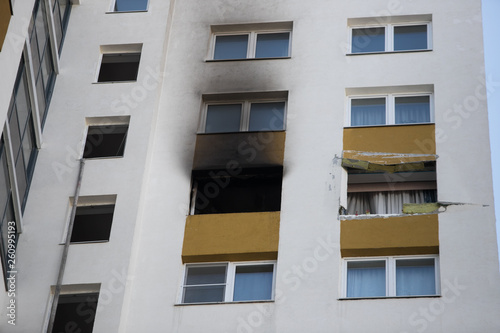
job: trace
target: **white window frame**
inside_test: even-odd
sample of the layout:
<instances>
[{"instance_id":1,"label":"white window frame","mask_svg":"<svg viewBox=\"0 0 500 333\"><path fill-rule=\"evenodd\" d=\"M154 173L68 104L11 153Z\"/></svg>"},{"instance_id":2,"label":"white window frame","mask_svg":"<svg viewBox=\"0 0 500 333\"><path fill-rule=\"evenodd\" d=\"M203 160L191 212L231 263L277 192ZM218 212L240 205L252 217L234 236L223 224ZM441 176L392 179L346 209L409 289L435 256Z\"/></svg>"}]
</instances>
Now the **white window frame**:
<instances>
[{"instance_id":1,"label":"white window frame","mask_svg":"<svg viewBox=\"0 0 500 333\"><path fill-rule=\"evenodd\" d=\"M363 127L384 126L393 125L400 126L407 125L428 124L432 124L435 122L434 111L434 93L389 93L387 94L361 95L352 95L348 96L347 109L346 123L346 127ZM418 97L420 96L429 96L430 121L423 123L417 123L395 124L395 99L398 97ZM354 99L373 99L376 98L385 98L386 120L385 124L369 125L351 125L351 101Z\"/></svg>"},{"instance_id":2,"label":"white window frame","mask_svg":"<svg viewBox=\"0 0 500 333\"><path fill-rule=\"evenodd\" d=\"M364 54L377 53L400 52L414 52L432 50L433 46L432 37L432 22L428 21L421 22L416 22L394 23L380 24L358 25L353 25L349 27L349 48L350 54ZM398 50L394 51L394 28L398 27L419 26L422 25L427 25L427 48L423 49ZM353 30L358 29L370 29L373 28L385 28L385 51L352 52Z\"/></svg>"},{"instance_id":3,"label":"white window frame","mask_svg":"<svg viewBox=\"0 0 500 333\"><path fill-rule=\"evenodd\" d=\"M211 40L210 54L209 59L213 61L229 61L233 60L254 59L280 59L289 58L291 55L291 47L292 33L291 29L277 29L275 30L241 31L221 32L213 33ZM288 55L281 57L273 57L257 58L255 57L257 41L257 36L260 34L273 34L276 33L289 33L288 48ZM246 58L224 59L214 59L215 53L216 40L218 36L234 36L236 35L248 35L247 53Z\"/></svg>"},{"instance_id":4,"label":"white window frame","mask_svg":"<svg viewBox=\"0 0 500 333\"><path fill-rule=\"evenodd\" d=\"M241 104L242 106L241 110L240 127L239 132L248 132L250 122L251 106L254 103L268 103L281 102L285 103L284 109L283 120L283 130L275 130L269 129L268 131L286 131L287 105L287 100L283 98L274 98L272 99L260 99L238 100L231 100L215 101L205 102L203 106L203 110L200 121L198 133L205 133L208 108L211 105L220 105ZM220 134L225 133L234 133L232 132L220 132ZM216 132L211 134L217 134Z\"/></svg>"},{"instance_id":5,"label":"white window frame","mask_svg":"<svg viewBox=\"0 0 500 333\"><path fill-rule=\"evenodd\" d=\"M184 270L178 300L178 304L202 304L225 303L257 302L264 301L274 301L276 276L276 261L247 261L245 262L228 262L206 263L189 263L184 265ZM226 280L224 284L225 288L224 293L224 300L221 302L206 302L184 303L184 289L187 276L188 267L213 267L226 266ZM273 265L273 275L271 295L271 299L259 300L237 301L233 301L234 291L234 287L236 272L236 268L242 266L258 266L260 265ZM223 285L222 284L215 284L217 285Z\"/></svg>"},{"instance_id":6,"label":"white window frame","mask_svg":"<svg viewBox=\"0 0 500 333\"><path fill-rule=\"evenodd\" d=\"M440 282L439 255L419 255L411 256L405 255L407 256L394 256L372 257L363 257L343 258L342 263L342 278L341 280L342 298L348 299L367 298L404 298L438 296L441 294ZM415 259L434 259L435 289L437 293L430 295L406 295L396 296L396 261L401 260L413 260ZM362 297L347 297L347 268L349 262L366 262L369 261L385 261L386 292L386 296Z\"/></svg>"}]
</instances>

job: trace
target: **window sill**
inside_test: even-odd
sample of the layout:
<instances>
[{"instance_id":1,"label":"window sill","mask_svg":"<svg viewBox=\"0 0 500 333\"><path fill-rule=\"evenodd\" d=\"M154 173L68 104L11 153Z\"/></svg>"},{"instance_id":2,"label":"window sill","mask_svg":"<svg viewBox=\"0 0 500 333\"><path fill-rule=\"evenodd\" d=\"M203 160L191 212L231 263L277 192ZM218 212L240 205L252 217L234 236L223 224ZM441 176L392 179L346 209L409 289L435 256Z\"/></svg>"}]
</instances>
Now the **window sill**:
<instances>
[{"instance_id":1,"label":"window sill","mask_svg":"<svg viewBox=\"0 0 500 333\"><path fill-rule=\"evenodd\" d=\"M392 299L408 299L429 298L440 298L443 296L439 295L418 295L416 296L395 296L375 297L351 297L348 298L346 297L336 299L339 301L362 300L371 300Z\"/></svg>"},{"instance_id":2,"label":"window sill","mask_svg":"<svg viewBox=\"0 0 500 333\"><path fill-rule=\"evenodd\" d=\"M346 56L350 56L367 55L385 54L389 54L408 53L429 52L434 51L431 49L424 49L420 50L408 50L394 51L390 51L370 52L350 53L346 53Z\"/></svg>"},{"instance_id":3,"label":"window sill","mask_svg":"<svg viewBox=\"0 0 500 333\"><path fill-rule=\"evenodd\" d=\"M262 303L273 303L276 301L274 300L255 300L253 301L243 301L223 302L210 302L190 303L177 303L173 305L176 306L187 306L206 305L219 305L238 304L243 304Z\"/></svg>"},{"instance_id":4,"label":"window sill","mask_svg":"<svg viewBox=\"0 0 500 333\"><path fill-rule=\"evenodd\" d=\"M88 241L74 242L70 242L70 245L90 244L101 243L109 243L109 240L97 240L95 241ZM63 242L61 243L58 244L60 245L65 245L65 243Z\"/></svg>"},{"instance_id":5,"label":"window sill","mask_svg":"<svg viewBox=\"0 0 500 333\"><path fill-rule=\"evenodd\" d=\"M130 11L108 11L104 13L107 14L115 14L132 13L141 13L148 12L148 10L132 10Z\"/></svg>"},{"instance_id":6,"label":"window sill","mask_svg":"<svg viewBox=\"0 0 500 333\"><path fill-rule=\"evenodd\" d=\"M112 159L120 159L125 157L123 156L105 156L101 157L89 157L85 158L83 157L81 158L86 160L85 161L95 160Z\"/></svg>"},{"instance_id":7,"label":"window sill","mask_svg":"<svg viewBox=\"0 0 500 333\"><path fill-rule=\"evenodd\" d=\"M241 61L268 60L276 60L287 59L291 59L290 55L286 57L276 57L256 58L252 58L232 59L206 59L205 62L228 62Z\"/></svg>"},{"instance_id":8,"label":"window sill","mask_svg":"<svg viewBox=\"0 0 500 333\"><path fill-rule=\"evenodd\" d=\"M228 134L247 133L247 134L254 133L259 133L278 132L286 132L286 130L274 130L268 129L270 130L258 131L247 131L229 132L213 132L209 133L201 132L197 132L197 135L206 135L223 134Z\"/></svg>"},{"instance_id":9,"label":"window sill","mask_svg":"<svg viewBox=\"0 0 500 333\"><path fill-rule=\"evenodd\" d=\"M400 217L404 217L420 215L433 215L437 214L437 212L433 212L432 213L428 213L406 214L369 214L347 215L340 215L339 218L341 220L351 220L368 219L383 218Z\"/></svg>"},{"instance_id":10,"label":"window sill","mask_svg":"<svg viewBox=\"0 0 500 333\"><path fill-rule=\"evenodd\" d=\"M376 127L385 127L404 126L420 126L431 125L435 125L435 123L433 122L428 122L424 123L417 123L397 124L387 124L373 125L369 125L349 126L344 126L344 128L357 128Z\"/></svg>"},{"instance_id":11,"label":"window sill","mask_svg":"<svg viewBox=\"0 0 500 333\"><path fill-rule=\"evenodd\" d=\"M92 82L92 84L108 84L125 83L135 83L138 81L136 80L126 80L122 81L112 81L96 82Z\"/></svg>"}]
</instances>

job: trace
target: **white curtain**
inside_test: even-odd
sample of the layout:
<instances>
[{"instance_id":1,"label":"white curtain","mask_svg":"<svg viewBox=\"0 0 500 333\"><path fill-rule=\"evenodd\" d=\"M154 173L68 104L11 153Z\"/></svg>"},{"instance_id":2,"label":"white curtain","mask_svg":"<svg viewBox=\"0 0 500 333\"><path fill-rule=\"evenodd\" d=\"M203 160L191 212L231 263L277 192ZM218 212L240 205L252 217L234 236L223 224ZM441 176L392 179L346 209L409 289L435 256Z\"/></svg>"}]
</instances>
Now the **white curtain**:
<instances>
[{"instance_id":1,"label":"white curtain","mask_svg":"<svg viewBox=\"0 0 500 333\"><path fill-rule=\"evenodd\" d=\"M347 210L349 215L376 214L402 214L403 203L423 203L436 201L435 200L434 196L425 190L411 190L407 191L396 191L348 193L348 206Z\"/></svg>"},{"instance_id":2,"label":"white curtain","mask_svg":"<svg viewBox=\"0 0 500 333\"><path fill-rule=\"evenodd\" d=\"M369 297L386 296L386 286L385 267L372 267L368 268L348 268L347 275L347 297Z\"/></svg>"},{"instance_id":3,"label":"white curtain","mask_svg":"<svg viewBox=\"0 0 500 333\"><path fill-rule=\"evenodd\" d=\"M433 265L422 265L420 266L397 266L396 273L396 295L399 296L426 295L436 295L435 282L435 269Z\"/></svg>"}]
</instances>

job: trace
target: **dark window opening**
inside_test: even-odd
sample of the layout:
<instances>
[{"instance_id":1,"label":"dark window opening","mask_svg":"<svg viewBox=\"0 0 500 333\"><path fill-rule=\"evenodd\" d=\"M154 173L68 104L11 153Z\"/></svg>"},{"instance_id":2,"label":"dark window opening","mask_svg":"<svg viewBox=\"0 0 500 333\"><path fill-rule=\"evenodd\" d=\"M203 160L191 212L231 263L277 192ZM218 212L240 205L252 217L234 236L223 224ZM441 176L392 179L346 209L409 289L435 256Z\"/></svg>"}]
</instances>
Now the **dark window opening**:
<instances>
[{"instance_id":1,"label":"dark window opening","mask_svg":"<svg viewBox=\"0 0 500 333\"><path fill-rule=\"evenodd\" d=\"M140 58L141 54L139 53L126 53L124 54L104 54L102 60L101 66L98 79L98 82L130 81L136 81L138 72Z\"/></svg>"},{"instance_id":2,"label":"dark window opening","mask_svg":"<svg viewBox=\"0 0 500 333\"><path fill-rule=\"evenodd\" d=\"M69 332L90 333L93 331L98 299L98 293L90 293L88 294L60 295L56 311L55 319L52 333Z\"/></svg>"},{"instance_id":3,"label":"dark window opening","mask_svg":"<svg viewBox=\"0 0 500 333\"><path fill-rule=\"evenodd\" d=\"M71 238L71 242L108 241L110 236L112 222L115 205L97 205L95 206L85 206L77 207Z\"/></svg>"},{"instance_id":4,"label":"dark window opening","mask_svg":"<svg viewBox=\"0 0 500 333\"><path fill-rule=\"evenodd\" d=\"M128 129L128 125L114 125L112 126L90 126L88 130L84 151L83 157L86 158L113 157L118 157L123 156L124 152L126 138Z\"/></svg>"},{"instance_id":5,"label":"dark window opening","mask_svg":"<svg viewBox=\"0 0 500 333\"><path fill-rule=\"evenodd\" d=\"M245 212L256 212L279 211L281 204L281 194L283 167L271 167L269 168L255 168L234 170L215 170L193 171L193 182L194 214L242 213Z\"/></svg>"}]
</instances>

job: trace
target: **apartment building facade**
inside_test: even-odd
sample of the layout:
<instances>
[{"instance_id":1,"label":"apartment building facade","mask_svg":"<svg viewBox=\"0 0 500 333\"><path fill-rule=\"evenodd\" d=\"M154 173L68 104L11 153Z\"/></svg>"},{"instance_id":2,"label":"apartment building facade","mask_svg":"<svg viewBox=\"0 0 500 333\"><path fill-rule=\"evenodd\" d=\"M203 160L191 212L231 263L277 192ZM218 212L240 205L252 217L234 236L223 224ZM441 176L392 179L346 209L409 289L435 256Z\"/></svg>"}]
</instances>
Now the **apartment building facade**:
<instances>
[{"instance_id":1,"label":"apartment building facade","mask_svg":"<svg viewBox=\"0 0 500 333\"><path fill-rule=\"evenodd\" d=\"M490 160L480 1L353 1L121 0L0 0L0 74L0 114L3 127L0 155L2 166L0 248L6 292L1 294L1 332L444 332L493 332L500 329L500 285Z\"/></svg>"}]
</instances>

